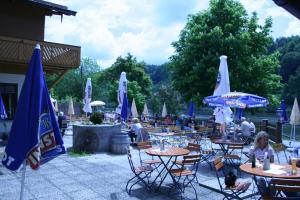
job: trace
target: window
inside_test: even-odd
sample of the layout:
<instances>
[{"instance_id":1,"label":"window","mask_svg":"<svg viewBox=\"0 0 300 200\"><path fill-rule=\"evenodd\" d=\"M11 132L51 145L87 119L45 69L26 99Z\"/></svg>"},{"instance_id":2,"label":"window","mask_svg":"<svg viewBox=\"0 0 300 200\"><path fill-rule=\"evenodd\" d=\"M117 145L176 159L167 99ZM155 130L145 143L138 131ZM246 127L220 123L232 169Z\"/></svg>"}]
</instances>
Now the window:
<instances>
[{"instance_id":1,"label":"window","mask_svg":"<svg viewBox=\"0 0 300 200\"><path fill-rule=\"evenodd\" d=\"M6 111L8 118L8 119L12 120L14 116L16 110L18 94L18 86L15 82L15 84L11 83L0 83L0 91L3 101Z\"/></svg>"}]
</instances>

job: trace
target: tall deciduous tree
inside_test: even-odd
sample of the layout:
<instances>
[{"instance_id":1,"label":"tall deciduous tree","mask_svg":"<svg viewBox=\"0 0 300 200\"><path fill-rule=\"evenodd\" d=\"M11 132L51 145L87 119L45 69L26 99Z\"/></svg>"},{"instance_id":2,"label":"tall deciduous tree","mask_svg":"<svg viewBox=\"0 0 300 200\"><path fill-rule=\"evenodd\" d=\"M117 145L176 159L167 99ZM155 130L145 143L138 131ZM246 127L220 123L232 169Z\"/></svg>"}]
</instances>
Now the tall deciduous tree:
<instances>
[{"instance_id":1,"label":"tall deciduous tree","mask_svg":"<svg viewBox=\"0 0 300 200\"><path fill-rule=\"evenodd\" d=\"M97 75L96 83L102 90L107 93L102 95L109 97L108 101L115 103L111 106L117 106L117 95L118 83L120 76L121 72L126 72L126 76L128 81L128 100L131 102L134 97L135 99L139 113L142 111L144 103L146 99L151 93L152 83L150 77L145 72L145 68L146 64L143 62L138 62L130 53L124 58L118 57L115 63L109 68L103 71Z\"/></svg>"},{"instance_id":2,"label":"tall deciduous tree","mask_svg":"<svg viewBox=\"0 0 300 200\"><path fill-rule=\"evenodd\" d=\"M231 90L246 92L269 97L271 101L275 100L274 92L281 87L280 76L276 75L276 71L279 67L278 56L276 53L269 55L267 53L267 48L272 42L270 35L270 29L272 25L271 17L266 19L264 25L259 25L256 13L253 13L249 18L242 4L233 0L211 0L210 5L208 10L193 15L189 15L187 24L180 34L179 40L173 43L175 49L175 53L171 58L172 77L175 88L180 91L183 96L186 100L195 99L200 103L204 97L213 94L219 63L219 57L227 54L229 69Z\"/></svg>"}]
</instances>

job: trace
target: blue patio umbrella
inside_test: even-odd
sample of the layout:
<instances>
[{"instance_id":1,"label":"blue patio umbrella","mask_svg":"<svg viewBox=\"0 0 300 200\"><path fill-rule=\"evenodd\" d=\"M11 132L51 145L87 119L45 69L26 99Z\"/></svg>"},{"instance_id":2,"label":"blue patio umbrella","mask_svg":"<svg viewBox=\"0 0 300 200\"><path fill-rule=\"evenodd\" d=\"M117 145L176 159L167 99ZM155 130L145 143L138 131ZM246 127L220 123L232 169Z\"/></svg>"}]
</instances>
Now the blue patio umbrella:
<instances>
[{"instance_id":1,"label":"blue patio umbrella","mask_svg":"<svg viewBox=\"0 0 300 200\"><path fill-rule=\"evenodd\" d=\"M4 104L0 93L0 119L6 119L7 117L7 116Z\"/></svg>"},{"instance_id":2,"label":"blue patio umbrella","mask_svg":"<svg viewBox=\"0 0 300 200\"><path fill-rule=\"evenodd\" d=\"M127 93L124 93L123 102L122 101L121 116L122 120L126 121L128 116L128 102Z\"/></svg>"},{"instance_id":3,"label":"blue patio umbrella","mask_svg":"<svg viewBox=\"0 0 300 200\"><path fill-rule=\"evenodd\" d=\"M209 105L210 106L217 107L228 106L234 108L243 108L241 109L249 108L264 107L268 105L269 103L267 99L266 98L251 94L239 92L230 92L222 95L212 96L205 97L203 101L204 103Z\"/></svg>"},{"instance_id":4,"label":"blue patio umbrella","mask_svg":"<svg viewBox=\"0 0 300 200\"><path fill-rule=\"evenodd\" d=\"M19 169L22 163L28 163L32 169L38 169L41 164L43 164L61 154L65 153L65 149L62 138L55 115L44 76L40 47L38 44L33 53L20 94L8 142L6 146L4 156L1 163L7 168L11 170L15 170ZM25 166L23 172L25 173Z\"/></svg>"},{"instance_id":5,"label":"blue patio umbrella","mask_svg":"<svg viewBox=\"0 0 300 200\"><path fill-rule=\"evenodd\" d=\"M194 102L192 101L190 101L189 105L188 114L186 115L190 115L188 116L192 117L194 116Z\"/></svg>"},{"instance_id":6,"label":"blue patio umbrella","mask_svg":"<svg viewBox=\"0 0 300 200\"><path fill-rule=\"evenodd\" d=\"M286 105L284 100L282 100L280 106L280 110L281 110L280 114L280 118L282 122L288 122L288 119L286 111Z\"/></svg>"}]
</instances>

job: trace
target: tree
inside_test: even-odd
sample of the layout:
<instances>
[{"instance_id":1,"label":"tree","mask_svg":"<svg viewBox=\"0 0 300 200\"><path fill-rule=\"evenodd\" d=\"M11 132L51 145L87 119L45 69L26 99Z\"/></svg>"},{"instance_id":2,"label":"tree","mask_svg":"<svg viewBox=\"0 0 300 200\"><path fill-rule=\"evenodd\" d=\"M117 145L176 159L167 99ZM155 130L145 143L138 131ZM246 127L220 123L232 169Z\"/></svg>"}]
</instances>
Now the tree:
<instances>
[{"instance_id":1,"label":"tree","mask_svg":"<svg viewBox=\"0 0 300 200\"><path fill-rule=\"evenodd\" d=\"M290 77L288 82L289 83L285 85L284 90L284 98L288 104L292 105L295 97L297 97L299 101L300 93L300 67L296 72L296 74L291 76Z\"/></svg>"},{"instance_id":2,"label":"tree","mask_svg":"<svg viewBox=\"0 0 300 200\"><path fill-rule=\"evenodd\" d=\"M87 78L90 77L93 77L95 73L100 72L101 68L97 63L96 61L90 58L84 58L81 60L81 64L78 69L71 70L68 72L66 74L60 82L54 87L52 91L53 91L55 97L60 99L64 99L69 96L70 96L74 97L77 101L81 101L83 98L84 90ZM92 94L93 98L98 95L97 94L97 87L93 87L93 92ZM92 78L92 82L93 82L93 78Z\"/></svg>"},{"instance_id":3,"label":"tree","mask_svg":"<svg viewBox=\"0 0 300 200\"><path fill-rule=\"evenodd\" d=\"M174 86L182 95L186 101L193 99L198 103L201 103L204 97L213 94L215 84L219 65L219 57L227 54L229 69L231 90L246 92L268 97L273 101L275 98L274 93L281 87L280 78L276 73L279 66L278 58L279 54L275 53L270 55L267 54L267 48L272 44L272 39L270 36L270 31L272 24L271 18L266 18L264 26L258 25L258 18L255 12L249 19L241 3L233 0L211 0L210 5L208 10L193 15L189 15L187 24L180 34L179 40L173 43L175 50L175 54L171 57L172 81Z\"/></svg>"},{"instance_id":4,"label":"tree","mask_svg":"<svg viewBox=\"0 0 300 200\"><path fill-rule=\"evenodd\" d=\"M95 76L96 80L96 84L97 84L108 98L108 101L114 103L110 105L116 107L118 102L117 101L117 97L118 83L120 76L121 72L126 72L126 76L128 81L128 100L131 102L134 97L135 99L139 113L141 113L144 104L146 99L151 93L152 83L150 78L145 72L145 68L146 64L143 62L138 62L130 53L124 58L118 57L115 63L109 68L99 73Z\"/></svg>"}]
</instances>

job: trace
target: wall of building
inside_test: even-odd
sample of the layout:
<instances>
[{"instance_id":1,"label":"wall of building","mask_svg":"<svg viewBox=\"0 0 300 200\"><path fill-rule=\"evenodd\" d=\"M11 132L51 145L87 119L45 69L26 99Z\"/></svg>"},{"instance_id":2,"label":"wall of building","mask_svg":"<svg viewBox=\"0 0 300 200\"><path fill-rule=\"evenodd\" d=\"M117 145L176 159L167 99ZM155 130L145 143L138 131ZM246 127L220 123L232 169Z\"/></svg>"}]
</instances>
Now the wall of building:
<instances>
[{"instance_id":1,"label":"wall of building","mask_svg":"<svg viewBox=\"0 0 300 200\"><path fill-rule=\"evenodd\" d=\"M20 94L23 83L25 79L25 75L16 74L12 74L0 73L0 82L3 83L17 83L18 85L18 97Z\"/></svg>"},{"instance_id":2,"label":"wall of building","mask_svg":"<svg viewBox=\"0 0 300 200\"><path fill-rule=\"evenodd\" d=\"M23 83L25 79L25 75L14 74L10 74L0 73L0 82L3 83L13 83L18 84L18 97L19 97ZM4 133L8 134L9 133L11 128L12 122L11 120L3 120L5 121L0 120L0 139Z\"/></svg>"},{"instance_id":3,"label":"wall of building","mask_svg":"<svg viewBox=\"0 0 300 200\"><path fill-rule=\"evenodd\" d=\"M33 40L44 41L45 12L42 8L35 6L25 4L23 1L1 1L0 12L0 35L11 37L13 37Z\"/></svg>"}]
</instances>

